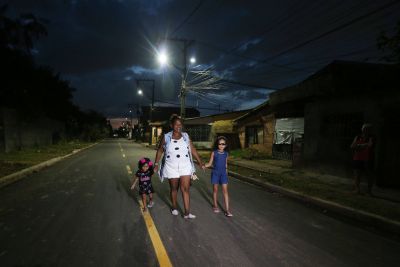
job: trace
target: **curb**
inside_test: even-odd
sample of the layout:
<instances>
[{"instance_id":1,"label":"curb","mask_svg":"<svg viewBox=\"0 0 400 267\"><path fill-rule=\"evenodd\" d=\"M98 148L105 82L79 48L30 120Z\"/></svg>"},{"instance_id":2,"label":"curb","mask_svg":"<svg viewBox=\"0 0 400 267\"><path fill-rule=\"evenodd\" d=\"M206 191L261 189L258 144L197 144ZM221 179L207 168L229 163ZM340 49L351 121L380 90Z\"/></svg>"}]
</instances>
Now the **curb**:
<instances>
[{"instance_id":1,"label":"curb","mask_svg":"<svg viewBox=\"0 0 400 267\"><path fill-rule=\"evenodd\" d=\"M0 188L1 188L18 181L33 173L50 166L64 159L69 157L82 151L90 148L98 144L100 142L97 142L86 147L79 149L73 150L72 153L62 156L57 157L32 166L24 169L22 170L0 178Z\"/></svg>"},{"instance_id":2,"label":"curb","mask_svg":"<svg viewBox=\"0 0 400 267\"><path fill-rule=\"evenodd\" d=\"M228 174L240 180L254 184L262 187L268 190L279 193L286 196L303 202L310 203L315 206L328 210L341 215L377 228L386 230L396 234L400 236L400 222L396 221L374 214L352 208L338 204L337 203L310 196L272 184L268 182L256 180L256 179L245 176L239 174L234 172L228 171Z\"/></svg>"}]
</instances>

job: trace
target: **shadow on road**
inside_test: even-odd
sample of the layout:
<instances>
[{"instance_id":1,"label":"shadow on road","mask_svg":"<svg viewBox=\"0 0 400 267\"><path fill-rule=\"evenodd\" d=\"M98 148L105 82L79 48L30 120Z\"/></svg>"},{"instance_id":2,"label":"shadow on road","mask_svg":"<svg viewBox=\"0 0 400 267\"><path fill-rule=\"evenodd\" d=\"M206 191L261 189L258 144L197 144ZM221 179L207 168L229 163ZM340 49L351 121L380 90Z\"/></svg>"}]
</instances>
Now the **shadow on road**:
<instances>
[{"instance_id":1,"label":"shadow on road","mask_svg":"<svg viewBox=\"0 0 400 267\"><path fill-rule=\"evenodd\" d=\"M212 200L212 192L208 189L207 185L203 182L193 182L192 186L197 190L202 197L202 198L206 200L210 205L211 206L213 205Z\"/></svg>"}]
</instances>

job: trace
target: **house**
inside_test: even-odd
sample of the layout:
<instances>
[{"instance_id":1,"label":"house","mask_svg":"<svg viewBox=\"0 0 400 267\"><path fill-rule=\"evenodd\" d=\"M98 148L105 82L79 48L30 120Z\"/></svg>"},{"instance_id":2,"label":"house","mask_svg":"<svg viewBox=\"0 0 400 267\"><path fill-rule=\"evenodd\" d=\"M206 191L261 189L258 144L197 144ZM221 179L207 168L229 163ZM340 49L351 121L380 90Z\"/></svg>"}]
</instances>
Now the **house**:
<instances>
[{"instance_id":1,"label":"house","mask_svg":"<svg viewBox=\"0 0 400 267\"><path fill-rule=\"evenodd\" d=\"M272 142L275 122L275 118L274 114L271 109L270 105L268 101L266 101L248 112L237 118L234 121L235 128L239 136L240 144L241 148L253 148L271 155L272 153Z\"/></svg>"},{"instance_id":2,"label":"house","mask_svg":"<svg viewBox=\"0 0 400 267\"><path fill-rule=\"evenodd\" d=\"M242 116L234 120L235 128L239 135L240 142L242 148L252 148L279 159L286 159L290 160L292 155L292 144L296 138L301 138L304 132L303 129L303 109L301 106L290 103L285 103L281 105L271 106L270 101L268 100L261 104Z\"/></svg>"},{"instance_id":3,"label":"house","mask_svg":"<svg viewBox=\"0 0 400 267\"><path fill-rule=\"evenodd\" d=\"M247 113L250 110L243 110L239 111L236 111L212 115L199 117L189 118L186 119L184 124L185 126L185 131L190 135L191 139L195 145L199 148L212 148L214 140L218 136L222 135L226 137L229 141L229 145L231 149L240 148L240 143L237 134L234 129L233 120Z\"/></svg>"},{"instance_id":4,"label":"house","mask_svg":"<svg viewBox=\"0 0 400 267\"><path fill-rule=\"evenodd\" d=\"M355 136L360 133L360 128L364 122L373 123L376 142L374 149L375 155L374 168L378 174L377 184L400 186L397 168L400 164L400 139L394 133L393 128L400 124L400 65L378 64L342 61L335 61L298 84L275 92L270 95L269 103L274 110L285 110L304 117L304 133L302 157L306 163L313 165L322 165L331 166L331 170L340 171L344 174L350 175L351 154L350 145Z\"/></svg>"},{"instance_id":5,"label":"house","mask_svg":"<svg viewBox=\"0 0 400 267\"><path fill-rule=\"evenodd\" d=\"M151 112L151 106L141 106L141 112L139 117L139 121L140 127L138 128L144 129L144 135L143 140L149 140L149 144L152 145L157 144L162 132L169 129L169 119L172 114L180 114L180 107L165 107L159 106L153 107L153 111ZM197 109L193 108L186 108L186 117L197 117L201 114Z\"/></svg>"}]
</instances>

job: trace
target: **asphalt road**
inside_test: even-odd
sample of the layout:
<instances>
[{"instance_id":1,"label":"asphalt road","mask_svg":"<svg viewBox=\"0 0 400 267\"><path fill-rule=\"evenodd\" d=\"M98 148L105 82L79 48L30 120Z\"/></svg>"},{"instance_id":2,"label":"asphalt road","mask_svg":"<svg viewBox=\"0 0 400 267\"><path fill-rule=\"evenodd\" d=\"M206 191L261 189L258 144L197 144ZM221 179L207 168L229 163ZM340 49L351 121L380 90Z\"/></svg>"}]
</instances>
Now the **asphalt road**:
<instances>
[{"instance_id":1,"label":"asphalt road","mask_svg":"<svg viewBox=\"0 0 400 267\"><path fill-rule=\"evenodd\" d=\"M159 266L158 259L137 200L138 194L129 190L130 183L126 165L134 172L139 158L145 156L154 159L155 151L127 141L114 139L103 142L0 190L0 266ZM173 266L398 266L400 259L400 242L331 217L297 202L246 183L231 178L229 186L233 218L211 212L211 197L210 172L198 171L200 181L195 181L191 189L191 212L198 217L193 220L186 220L179 216L171 216L169 209L169 190L167 182L160 183L156 175L152 178L155 190L155 205L149 212L170 260ZM180 194L178 203L182 206Z\"/></svg>"}]
</instances>

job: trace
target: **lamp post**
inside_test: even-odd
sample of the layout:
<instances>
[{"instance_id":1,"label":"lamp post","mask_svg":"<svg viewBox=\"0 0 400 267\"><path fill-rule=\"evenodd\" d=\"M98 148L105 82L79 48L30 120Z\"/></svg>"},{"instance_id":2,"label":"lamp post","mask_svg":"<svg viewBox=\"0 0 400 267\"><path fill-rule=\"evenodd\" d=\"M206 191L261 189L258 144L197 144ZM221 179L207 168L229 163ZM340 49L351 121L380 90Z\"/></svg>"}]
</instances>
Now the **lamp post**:
<instances>
[{"instance_id":1,"label":"lamp post","mask_svg":"<svg viewBox=\"0 0 400 267\"><path fill-rule=\"evenodd\" d=\"M128 139L133 139L133 122L132 113L132 109L129 110L130 118L130 138Z\"/></svg>"},{"instance_id":2,"label":"lamp post","mask_svg":"<svg viewBox=\"0 0 400 267\"><path fill-rule=\"evenodd\" d=\"M149 117L149 120L152 121L154 105L154 98L155 84L155 80L153 79L136 79L137 89L139 91L137 91L139 95L143 95L144 94L142 89L139 88L140 81L141 82L151 82L152 84L152 90L151 105Z\"/></svg>"},{"instance_id":3,"label":"lamp post","mask_svg":"<svg viewBox=\"0 0 400 267\"><path fill-rule=\"evenodd\" d=\"M138 92L139 95L143 95L143 89L142 91L139 87L140 82L151 82L152 84L152 91L151 104L149 118L149 125L147 126L150 126L150 124L153 119L154 100L155 82L155 80L153 79L136 79L137 88ZM149 139L149 143L151 146L152 142L152 134L153 132L151 127L148 128L150 128Z\"/></svg>"},{"instance_id":4,"label":"lamp post","mask_svg":"<svg viewBox=\"0 0 400 267\"><path fill-rule=\"evenodd\" d=\"M183 58L183 64L181 68L174 66L177 68L181 71L182 83L181 81L180 100L180 114L182 118L185 118L185 105L186 91L187 91L186 87L187 65L188 65L187 58L187 51L190 45L191 46L194 42L194 40L183 39L179 38L167 38L168 42L169 41L179 42L183 44L183 50L182 48ZM168 59L165 53L161 53L158 55L158 59L160 63L160 64L164 65L168 63ZM195 58L191 57L190 60L191 63L195 63Z\"/></svg>"}]
</instances>

